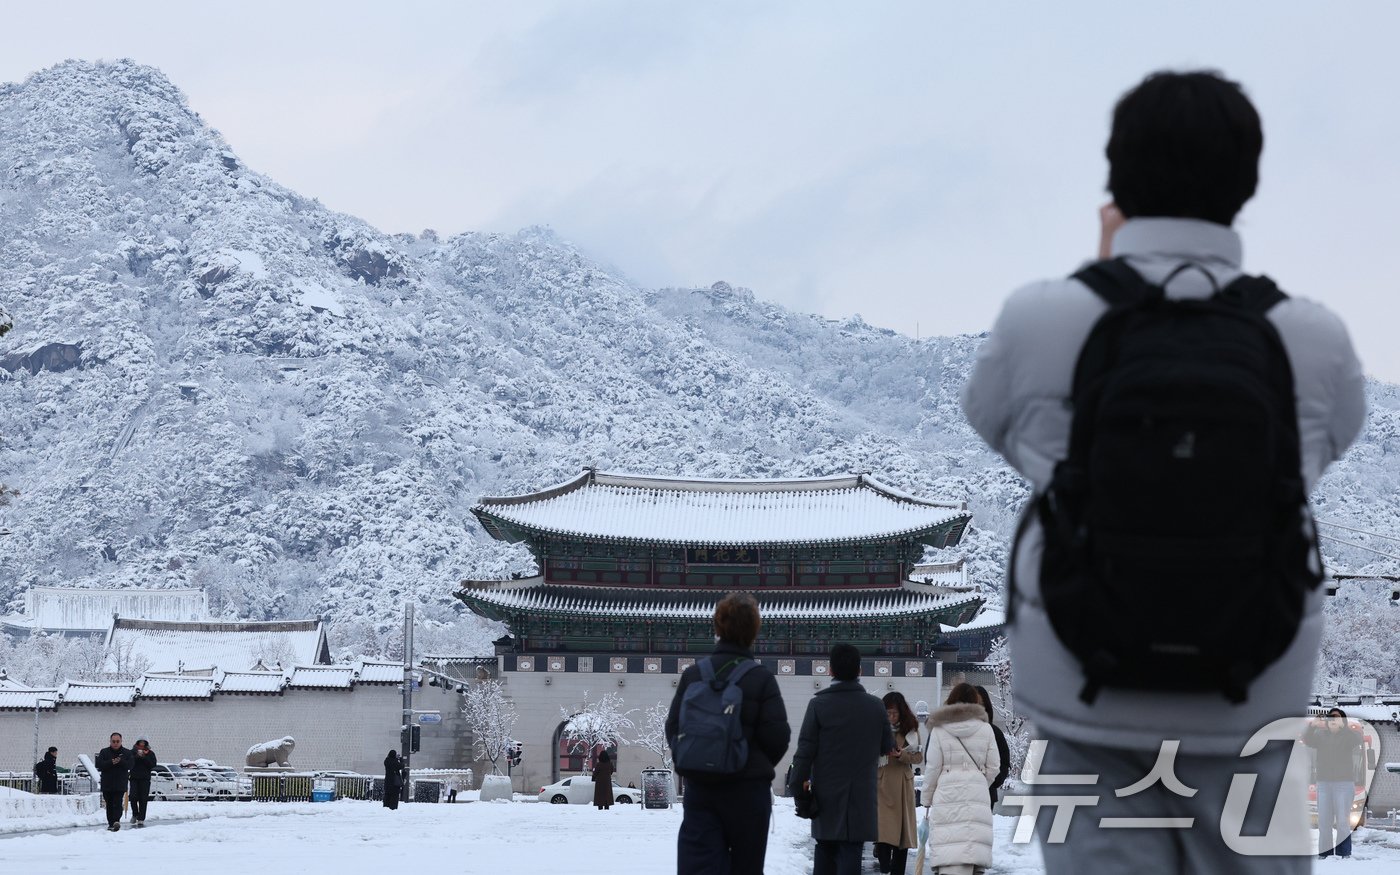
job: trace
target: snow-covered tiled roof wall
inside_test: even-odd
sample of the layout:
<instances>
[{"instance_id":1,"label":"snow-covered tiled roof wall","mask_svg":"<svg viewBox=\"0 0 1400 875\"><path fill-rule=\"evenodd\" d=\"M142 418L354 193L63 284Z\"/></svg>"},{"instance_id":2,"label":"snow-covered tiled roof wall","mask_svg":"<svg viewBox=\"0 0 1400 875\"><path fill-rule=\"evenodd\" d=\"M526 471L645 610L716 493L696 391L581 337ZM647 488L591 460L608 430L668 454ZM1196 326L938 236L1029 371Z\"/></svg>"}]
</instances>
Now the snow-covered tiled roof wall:
<instances>
[{"instance_id":1,"label":"snow-covered tiled roof wall","mask_svg":"<svg viewBox=\"0 0 1400 875\"><path fill-rule=\"evenodd\" d=\"M358 683L402 683L404 679L404 668L402 664L378 662L363 662L358 673Z\"/></svg>"},{"instance_id":2,"label":"snow-covered tiled roof wall","mask_svg":"<svg viewBox=\"0 0 1400 875\"><path fill-rule=\"evenodd\" d=\"M497 520L534 531L592 538L703 545L830 543L907 535L931 529L970 515L959 505L916 498L889 487L864 474L787 480L727 480L671 479L589 472L576 480L530 495L483 499L473 510L493 535L500 536Z\"/></svg>"},{"instance_id":3,"label":"snow-covered tiled roof wall","mask_svg":"<svg viewBox=\"0 0 1400 875\"><path fill-rule=\"evenodd\" d=\"M1003 611L996 609L987 609L971 620L961 625L945 628L946 632L960 632L978 630L1005 624L1006 618Z\"/></svg>"},{"instance_id":4,"label":"snow-covered tiled roof wall","mask_svg":"<svg viewBox=\"0 0 1400 875\"><path fill-rule=\"evenodd\" d=\"M289 687L314 688L342 688L349 689L352 685L355 675L355 666L304 666L298 665L293 670L288 683ZM400 669L400 680L402 680L402 669Z\"/></svg>"},{"instance_id":5,"label":"snow-covered tiled roof wall","mask_svg":"<svg viewBox=\"0 0 1400 875\"><path fill-rule=\"evenodd\" d=\"M216 684L211 677L177 677L154 675L145 675L140 682L140 693L143 698L210 698Z\"/></svg>"},{"instance_id":6,"label":"snow-covered tiled roof wall","mask_svg":"<svg viewBox=\"0 0 1400 875\"><path fill-rule=\"evenodd\" d=\"M133 702L138 694L136 684L126 683L93 683L68 681L58 692L64 704L86 703L91 704L123 704Z\"/></svg>"},{"instance_id":7,"label":"snow-covered tiled roof wall","mask_svg":"<svg viewBox=\"0 0 1400 875\"><path fill-rule=\"evenodd\" d=\"M530 588L475 589L468 591L471 598L509 610L556 613L578 616L611 616L639 614L659 619L708 620L713 618L716 603L724 594L685 594L668 598L656 591L633 592L616 599L601 597L596 589L546 585ZM914 615L934 610L941 611L971 602L980 602L979 596L968 594L932 594L895 588L857 592L819 592L802 596L757 594L764 621L792 619L800 620L818 618L860 619Z\"/></svg>"},{"instance_id":8,"label":"snow-covered tiled roof wall","mask_svg":"<svg viewBox=\"0 0 1400 875\"><path fill-rule=\"evenodd\" d=\"M227 693L276 693L281 691L286 683L286 676L280 672L223 672L218 684L219 691Z\"/></svg>"},{"instance_id":9,"label":"snow-covered tiled roof wall","mask_svg":"<svg viewBox=\"0 0 1400 875\"><path fill-rule=\"evenodd\" d=\"M84 589L57 587L33 587L25 593L25 614L38 628L60 630L105 630L110 624L114 614L128 618L180 621L202 620L208 616L207 596L201 589Z\"/></svg>"},{"instance_id":10,"label":"snow-covered tiled roof wall","mask_svg":"<svg viewBox=\"0 0 1400 875\"><path fill-rule=\"evenodd\" d=\"M41 690L8 688L0 690L0 710L11 709L34 710L37 698L40 710L53 710L56 706L57 690Z\"/></svg>"},{"instance_id":11,"label":"snow-covered tiled roof wall","mask_svg":"<svg viewBox=\"0 0 1400 875\"><path fill-rule=\"evenodd\" d=\"M318 664L325 661L324 634L319 621L231 622L208 622L186 623L120 619L113 622L108 641L109 653L122 655L128 666L147 660L146 670L156 672L178 671L182 666L215 666L226 671L246 671L260 665ZM117 669L109 656L109 670Z\"/></svg>"}]
</instances>

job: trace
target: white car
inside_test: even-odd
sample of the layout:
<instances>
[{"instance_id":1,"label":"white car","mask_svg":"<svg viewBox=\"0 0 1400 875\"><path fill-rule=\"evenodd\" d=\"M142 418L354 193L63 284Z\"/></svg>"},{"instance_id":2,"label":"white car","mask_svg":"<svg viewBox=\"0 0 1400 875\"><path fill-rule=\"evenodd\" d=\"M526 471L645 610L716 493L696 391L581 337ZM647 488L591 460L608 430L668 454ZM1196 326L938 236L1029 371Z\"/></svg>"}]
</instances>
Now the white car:
<instances>
[{"instance_id":1,"label":"white car","mask_svg":"<svg viewBox=\"0 0 1400 875\"><path fill-rule=\"evenodd\" d=\"M230 801L238 798L242 789L236 777L231 778L212 768L182 766L187 780L199 789L202 798L210 800ZM251 786L248 786L248 795L251 796Z\"/></svg>"},{"instance_id":2,"label":"white car","mask_svg":"<svg viewBox=\"0 0 1400 875\"><path fill-rule=\"evenodd\" d=\"M176 800L192 800L200 798L203 794L200 786L189 778L177 763L158 763L152 767L151 780L151 798L159 801Z\"/></svg>"},{"instance_id":3,"label":"white car","mask_svg":"<svg viewBox=\"0 0 1400 875\"><path fill-rule=\"evenodd\" d=\"M539 801L555 804L593 804L595 786L591 777L581 775L567 778L555 783L542 787L539 796ZM618 803L629 804L641 799L637 789L623 788L615 782L612 784L614 800Z\"/></svg>"}]
</instances>

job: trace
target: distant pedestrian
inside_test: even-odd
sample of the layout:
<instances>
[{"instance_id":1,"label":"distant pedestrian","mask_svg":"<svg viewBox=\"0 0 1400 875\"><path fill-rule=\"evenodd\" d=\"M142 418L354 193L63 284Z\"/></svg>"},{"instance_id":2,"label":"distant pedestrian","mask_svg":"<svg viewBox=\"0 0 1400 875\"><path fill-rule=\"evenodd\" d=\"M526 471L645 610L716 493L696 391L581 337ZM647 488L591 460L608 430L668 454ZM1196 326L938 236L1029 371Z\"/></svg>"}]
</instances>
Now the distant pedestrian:
<instances>
[{"instance_id":1,"label":"distant pedestrian","mask_svg":"<svg viewBox=\"0 0 1400 875\"><path fill-rule=\"evenodd\" d=\"M985 710L995 738L999 757L999 770L989 788L991 804L994 810L998 800L999 792L1009 774L1011 762L1009 745L1003 730L995 722L995 715L988 692L984 687L979 685L974 687L981 703Z\"/></svg>"},{"instance_id":2,"label":"distant pedestrian","mask_svg":"<svg viewBox=\"0 0 1400 875\"><path fill-rule=\"evenodd\" d=\"M122 746L122 734L114 732L110 737L109 747L101 750L94 757L94 762L100 774L100 787L105 806L109 831L119 831L123 810L124 798L128 789L129 774L132 766L132 752Z\"/></svg>"},{"instance_id":3,"label":"distant pedestrian","mask_svg":"<svg viewBox=\"0 0 1400 875\"><path fill-rule=\"evenodd\" d=\"M1345 860L1352 855L1351 810L1355 799L1358 769L1362 768L1363 737L1360 732L1350 727L1345 712L1338 708L1332 708L1325 719L1311 721L1303 736L1304 743L1316 750L1316 792L1318 835L1318 853L1320 858L1330 857L1334 853Z\"/></svg>"},{"instance_id":4,"label":"distant pedestrian","mask_svg":"<svg viewBox=\"0 0 1400 875\"><path fill-rule=\"evenodd\" d=\"M666 738L677 763L677 773L682 779L683 817L678 836L677 870L680 875L703 875L721 871L734 875L762 875L772 812L772 787L776 766L787 752L791 733L778 683L772 672L752 658L761 623L757 601L748 593L731 593L717 604L712 625L718 641L713 652L682 671L665 725ZM739 726L748 751L738 771L689 770L680 760L678 746L682 732L681 711L692 686L705 683L704 676L708 671L723 689L731 682L740 691ZM685 708L688 717L694 709L694 696Z\"/></svg>"},{"instance_id":5,"label":"distant pedestrian","mask_svg":"<svg viewBox=\"0 0 1400 875\"><path fill-rule=\"evenodd\" d=\"M44 794L58 794L57 767L57 759L58 747L51 746L40 761L34 765L34 772L39 782L39 793Z\"/></svg>"},{"instance_id":6,"label":"distant pedestrian","mask_svg":"<svg viewBox=\"0 0 1400 875\"><path fill-rule=\"evenodd\" d=\"M612 779L614 772L614 765L608 752L604 749L598 756L592 775L594 786L594 793L593 804L600 810L610 809L614 801L612 786Z\"/></svg>"},{"instance_id":7,"label":"distant pedestrian","mask_svg":"<svg viewBox=\"0 0 1400 875\"><path fill-rule=\"evenodd\" d=\"M928 766L924 790L930 806L929 855L937 875L980 875L992 862L993 819L990 806L986 801L988 787L997 774L999 763L994 736L975 688L960 682L950 692L945 705L928 716L929 736L925 758Z\"/></svg>"},{"instance_id":8,"label":"distant pedestrian","mask_svg":"<svg viewBox=\"0 0 1400 875\"><path fill-rule=\"evenodd\" d=\"M882 697L895 741L895 749L884 758L877 772L878 796L878 839L875 845L875 854L881 872L893 875L905 875L909 849L916 846L916 811L914 767L924 761L918 730L918 721L903 695L898 692L891 692Z\"/></svg>"},{"instance_id":9,"label":"distant pedestrian","mask_svg":"<svg viewBox=\"0 0 1400 875\"><path fill-rule=\"evenodd\" d=\"M402 788L402 762L396 750L390 750L384 761L385 776L384 781L383 806L392 810L397 809Z\"/></svg>"},{"instance_id":10,"label":"distant pedestrian","mask_svg":"<svg viewBox=\"0 0 1400 875\"><path fill-rule=\"evenodd\" d=\"M132 819L136 828L143 828L147 812L147 806L150 798L151 774L156 762L156 756L145 739L138 739L132 750L132 763L129 782L129 796L132 813Z\"/></svg>"},{"instance_id":11,"label":"distant pedestrian","mask_svg":"<svg viewBox=\"0 0 1400 875\"><path fill-rule=\"evenodd\" d=\"M830 669L835 682L813 695L806 710L793 763L792 787L809 790L817 803L811 829L815 844L813 875L859 875L863 845L878 838L877 771L880 757L895 750L895 741L884 704L860 685L861 655L853 645L838 642L830 651Z\"/></svg>"}]
</instances>

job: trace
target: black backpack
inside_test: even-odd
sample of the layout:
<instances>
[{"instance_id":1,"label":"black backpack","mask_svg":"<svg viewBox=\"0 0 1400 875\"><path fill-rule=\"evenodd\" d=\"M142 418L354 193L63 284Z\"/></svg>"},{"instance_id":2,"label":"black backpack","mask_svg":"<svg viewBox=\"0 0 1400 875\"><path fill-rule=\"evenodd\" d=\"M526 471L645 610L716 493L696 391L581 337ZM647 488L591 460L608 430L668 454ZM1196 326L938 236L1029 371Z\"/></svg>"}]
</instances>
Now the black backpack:
<instances>
[{"instance_id":1,"label":"black backpack","mask_svg":"<svg viewBox=\"0 0 1400 875\"><path fill-rule=\"evenodd\" d=\"M701 679L686 686L679 705L678 728L673 752L676 767L682 771L729 774L741 771L747 763L748 745L741 722L743 694L737 682L758 663L750 659L737 659L724 666L732 668L724 678L718 678L713 657L697 661Z\"/></svg>"},{"instance_id":2,"label":"black backpack","mask_svg":"<svg viewBox=\"0 0 1400 875\"><path fill-rule=\"evenodd\" d=\"M1249 684L1286 651L1300 627L1307 593L1321 582L1320 554L1300 472L1300 451L1292 371L1282 340L1264 313L1287 297L1266 277L1242 276L1206 299L1169 299L1162 288L1177 271L1153 287L1120 258L1093 264L1074 274L1110 306L1088 336L1076 365L1071 399L1073 414L1068 456L1056 466L1050 486L1031 507L1045 531L1040 583L1043 605L1057 637L1081 662L1087 680L1079 698L1091 704L1102 686L1165 691L1221 691L1232 704L1245 701Z\"/></svg>"}]
</instances>

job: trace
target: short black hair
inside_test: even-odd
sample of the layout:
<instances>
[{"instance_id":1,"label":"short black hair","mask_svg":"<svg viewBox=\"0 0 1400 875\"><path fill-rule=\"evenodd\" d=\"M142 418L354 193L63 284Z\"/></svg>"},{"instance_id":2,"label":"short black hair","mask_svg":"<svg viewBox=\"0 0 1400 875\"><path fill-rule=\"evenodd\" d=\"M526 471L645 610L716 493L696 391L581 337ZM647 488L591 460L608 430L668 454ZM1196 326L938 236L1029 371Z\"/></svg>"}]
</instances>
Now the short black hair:
<instances>
[{"instance_id":1,"label":"short black hair","mask_svg":"<svg viewBox=\"0 0 1400 875\"><path fill-rule=\"evenodd\" d=\"M1110 165L1108 188L1124 217L1173 217L1202 219L1228 226L1257 189L1259 159L1264 144L1260 117L1240 85L1212 71L1170 72L1155 72L1119 100L1114 110L1110 137L1105 151Z\"/></svg>"},{"instance_id":2,"label":"short black hair","mask_svg":"<svg viewBox=\"0 0 1400 875\"><path fill-rule=\"evenodd\" d=\"M857 679L860 673L861 653L855 646L847 643L837 643L830 650L830 661L832 673L837 681L852 681Z\"/></svg>"},{"instance_id":3,"label":"short black hair","mask_svg":"<svg viewBox=\"0 0 1400 875\"><path fill-rule=\"evenodd\" d=\"M58 748L55 746L50 746L47 752L52 753L58 752Z\"/></svg>"}]
</instances>

